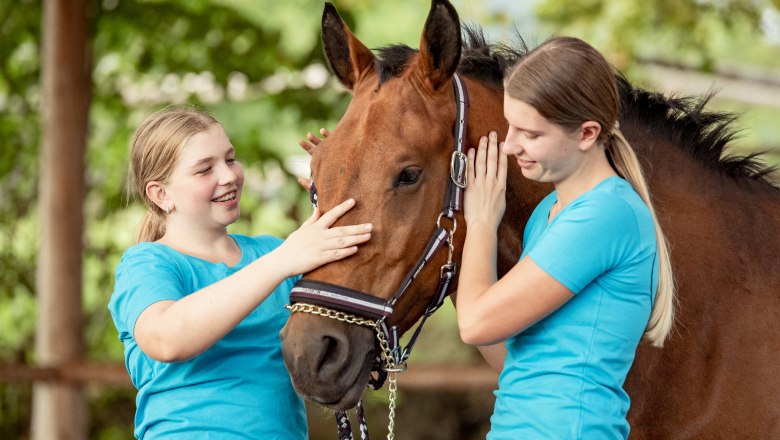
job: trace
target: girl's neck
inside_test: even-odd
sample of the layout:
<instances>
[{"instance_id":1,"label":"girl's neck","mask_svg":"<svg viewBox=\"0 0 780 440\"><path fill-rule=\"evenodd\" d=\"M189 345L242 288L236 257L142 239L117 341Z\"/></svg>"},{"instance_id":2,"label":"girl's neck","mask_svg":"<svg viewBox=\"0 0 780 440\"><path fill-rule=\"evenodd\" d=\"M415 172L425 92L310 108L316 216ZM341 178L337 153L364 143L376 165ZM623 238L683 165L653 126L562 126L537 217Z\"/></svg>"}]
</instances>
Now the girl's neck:
<instances>
[{"instance_id":1,"label":"girl's neck","mask_svg":"<svg viewBox=\"0 0 780 440\"><path fill-rule=\"evenodd\" d=\"M235 265L241 258L241 251L237 244L228 234L226 228L219 230L210 230L183 228L168 223L166 227L166 233L157 241L182 253L214 262L223 262L229 265Z\"/></svg>"},{"instance_id":2,"label":"girl's neck","mask_svg":"<svg viewBox=\"0 0 780 440\"><path fill-rule=\"evenodd\" d=\"M561 182L554 183L557 195L559 209L564 207L581 195L591 190L607 178L617 175L602 152L602 155L596 157L591 161L585 162L573 173Z\"/></svg>"}]
</instances>

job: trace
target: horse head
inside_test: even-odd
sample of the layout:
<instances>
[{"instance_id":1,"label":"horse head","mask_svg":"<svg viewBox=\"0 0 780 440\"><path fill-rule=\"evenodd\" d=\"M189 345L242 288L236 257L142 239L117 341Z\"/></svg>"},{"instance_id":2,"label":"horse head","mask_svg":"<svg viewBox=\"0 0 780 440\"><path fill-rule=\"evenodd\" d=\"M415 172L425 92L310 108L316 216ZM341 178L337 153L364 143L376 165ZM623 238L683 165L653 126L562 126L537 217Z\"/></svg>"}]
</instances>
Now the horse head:
<instances>
[{"instance_id":1,"label":"horse head","mask_svg":"<svg viewBox=\"0 0 780 440\"><path fill-rule=\"evenodd\" d=\"M379 59L352 34L332 4L326 3L322 19L322 38L325 55L335 76L353 95L347 110L330 137L321 142L312 153L311 169L319 206L324 212L351 196L358 204L339 220L338 224L373 223L372 239L351 258L327 265L304 275L303 279L339 286L388 301L410 273L437 228L437 220L445 204L455 137L456 103L452 80L461 63L462 38L457 11L445 0L434 0L422 32L419 52L402 45L384 49ZM309 313L293 313L282 332L284 358L296 390L308 399L337 410L355 406L366 387L378 342L373 329ZM489 61L493 83L464 78L470 101L465 146L477 145L479 137L494 129L503 137L506 127L502 112L501 66ZM421 317L430 303L449 252L445 251L435 254L396 303L386 322L404 333ZM519 251L520 218L526 218L543 193L536 189L526 203L517 203L508 210L500 254L499 271L504 272L516 261ZM447 227L455 230L453 261L459 262L466 227L459 212ZM511 170L510 181L520 182L518 170ZM509 193L516 195L519 187L510 184Z\"/></svg>"}]
</instances>

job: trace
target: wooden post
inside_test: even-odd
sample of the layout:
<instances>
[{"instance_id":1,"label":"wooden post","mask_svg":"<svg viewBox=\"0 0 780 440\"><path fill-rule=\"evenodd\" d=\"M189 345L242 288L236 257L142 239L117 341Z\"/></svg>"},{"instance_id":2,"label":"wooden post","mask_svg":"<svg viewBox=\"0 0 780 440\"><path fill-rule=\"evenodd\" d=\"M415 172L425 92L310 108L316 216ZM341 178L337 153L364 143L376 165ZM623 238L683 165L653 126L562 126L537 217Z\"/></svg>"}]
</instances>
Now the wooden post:
<instances>
[{"instance_id":1,"label":"wooden post","mask_svg":"<svg viewBox=\"0 0 780 440\"><path fill-rule=\"evenodd\" d=\"M88 39L87 0L45 0L43 7L42 46L43 121L39 194L39 214L41 229L37 276L38 316L36 338L36 354L38 366L56 367L81 361L84 355L82 304L82 269L83 201L85 197L85 158L88 112L91 95L91 74ZM34 440L78 440L87 438L86 407L80 384L44 382L34 384L31 434Z\"/></svg>"}]
</instances>

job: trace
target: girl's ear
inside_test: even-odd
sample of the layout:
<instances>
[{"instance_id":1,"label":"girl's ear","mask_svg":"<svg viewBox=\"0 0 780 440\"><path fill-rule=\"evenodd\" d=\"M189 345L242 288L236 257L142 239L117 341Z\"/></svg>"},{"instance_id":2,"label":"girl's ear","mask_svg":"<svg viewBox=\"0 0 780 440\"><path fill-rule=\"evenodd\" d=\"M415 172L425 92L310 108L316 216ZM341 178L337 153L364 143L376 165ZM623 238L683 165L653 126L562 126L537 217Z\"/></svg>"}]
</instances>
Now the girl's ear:
<instances>
[{"instance_id":1,"label":"girl's ear","mask_svg":"<svg viewBox=\"0 0 780 440\"><path fill-rule=\"evenodd\" d=\"M166 212L172 210L171 202L169 200L164 184L157 181L152 181L147 183L145 189L145 193L148 199L162 210Z\"/></svg>"},{"instance_id":2,"label":"girl's ear","mask_svg":"<svg viewBox=\"0 0 780 440\"><path fill-rule=\"evenodd\" d=\"M590 149L596 142L601 132L601 126L598 122L592 121L585 121L581 126L579 131L579 135L580 149L583 151Z\"/></svg>"}]
</instances>

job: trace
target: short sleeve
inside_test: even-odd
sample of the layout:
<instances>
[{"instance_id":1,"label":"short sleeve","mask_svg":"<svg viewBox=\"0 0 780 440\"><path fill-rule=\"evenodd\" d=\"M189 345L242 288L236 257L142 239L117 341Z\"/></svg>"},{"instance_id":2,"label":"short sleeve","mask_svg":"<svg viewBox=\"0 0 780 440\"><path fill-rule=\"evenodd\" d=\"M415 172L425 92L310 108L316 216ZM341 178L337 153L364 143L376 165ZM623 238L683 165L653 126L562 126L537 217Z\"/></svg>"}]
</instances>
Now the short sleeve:
<instances>
[{"instance_id":1,"label":"short sleeve","mask_svg":"<svg viewBox=\"0 0 780 440\"><path fill-rule=\"evenodd\" d=\"M544 234L527 255L543 270L576 294L601 275L620 264L626 257L628 250L639 245L639 234L635 214L629 205L618 196L609 193L574 201L556 216Z\"/></svg>"},{"instance_id":2,"label":"short sleeve","mask_svg":"<svg viewBox=\"0 0 780 440\"><path fill-rule=\"evenodd\" d=\"M301 278L301 275L295 275L284 280L276 290L272 294L267 301L275 307L286 311L283 307L289 303L289 298L290 292L295 283ZM285 242L283 239L269 235L259 235L252 238L259 253L258 257L269 253Z\"/></svg>"},{"instance_id":3,"label":"short sleeve","mask_svg":"<svg viewBox=\"0 0 780 440\"><path fill-rule=\"evenodd\" d=\"M150 246L138 245L128 250L123 256L116 270L115 279L115 289L109 303L109 310L122 339L132 337L136 320L145 309L154 303L164 300L178 300L185 296L185 289L181 274L171 256Z\"/></svg>"}]
</instances>

